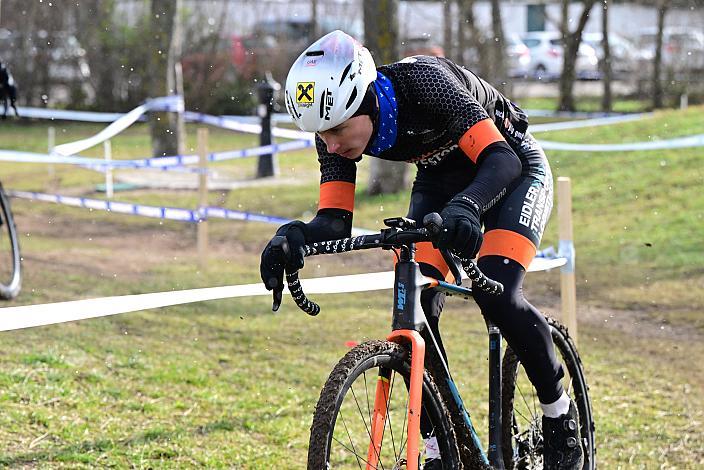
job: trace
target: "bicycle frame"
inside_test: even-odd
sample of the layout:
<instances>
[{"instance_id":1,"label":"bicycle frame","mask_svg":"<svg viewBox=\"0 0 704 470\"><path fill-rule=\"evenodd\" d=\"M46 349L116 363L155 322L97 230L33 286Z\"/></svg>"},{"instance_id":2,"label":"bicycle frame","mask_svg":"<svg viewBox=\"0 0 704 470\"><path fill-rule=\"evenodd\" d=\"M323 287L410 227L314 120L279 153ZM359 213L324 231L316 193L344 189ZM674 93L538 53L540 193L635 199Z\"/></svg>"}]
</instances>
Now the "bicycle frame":
<instances>
[{"instance_id":1,"label":"bicycle frame","mask_svg":"<svg viewBox=\"0 0 704 470\"><path fill-rule=\"evenodd\" d=\"M421 411L424 364L426 344L420 333L426 328L432 341L431 348L439 349L421 306L420 297L422 290L429 288L436 288L450 295L458 295L468 299L473 296L471 289L427 277L421 274L419 265L415 260L415 244L399 249L399 260L395 267L394 296L392 331L386 339L395 343L411 344L411 364L407 430L408 441L406 460L407 470L417 470L419 459L420 411ZM438 354L443 366L445 377L436 377L436 380L446 380L455 403L462 414L476 446L480 451L485 462L495 468L503 469L501 433L501 335L497 327L487 322L489 337L489 366L490 370L489 407L489 438L488 457L485 453L472 423L469 413L465 407L442 354ZM380 374L377 384L369 448L367 469L376 468L386 419L386 405L388 397L388 378Z\"/></svg>"}]
</instances>

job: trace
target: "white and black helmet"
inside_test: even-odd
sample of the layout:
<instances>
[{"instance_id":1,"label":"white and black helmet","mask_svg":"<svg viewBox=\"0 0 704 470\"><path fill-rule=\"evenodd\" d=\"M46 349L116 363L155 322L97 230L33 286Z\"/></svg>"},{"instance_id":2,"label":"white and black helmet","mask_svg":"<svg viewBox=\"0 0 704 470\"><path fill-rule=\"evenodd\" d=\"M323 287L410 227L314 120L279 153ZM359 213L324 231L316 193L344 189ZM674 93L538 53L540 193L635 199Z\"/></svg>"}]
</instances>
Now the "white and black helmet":
<instances>
[{"instance_id":1,"label":"white and black helmet","mask_svg":"<svg viewBox=\"0 0 704 470\"><path fill-rule=\"evenodd\" d=\"M285 92L286 107L294 122L301 130L313 132L324 131L336 126L353 116L360 106L370 83L376 79L376 68L370 52L352 37L340 30L336 30L322 37L306 49L293 64L288 74Z\"/></svg>"}]
</instances>

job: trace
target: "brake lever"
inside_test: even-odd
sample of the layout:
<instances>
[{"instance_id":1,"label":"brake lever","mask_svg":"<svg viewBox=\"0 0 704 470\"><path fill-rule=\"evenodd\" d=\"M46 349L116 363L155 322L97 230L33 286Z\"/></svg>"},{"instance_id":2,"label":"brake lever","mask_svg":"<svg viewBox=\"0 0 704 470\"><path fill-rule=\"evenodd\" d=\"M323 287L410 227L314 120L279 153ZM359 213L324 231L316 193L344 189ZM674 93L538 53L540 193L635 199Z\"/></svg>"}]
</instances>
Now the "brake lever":
<instances>
[{"instance_id":1,"label":"brake lever","mask_svg":"<svg viewBox=\"0 0 704 470\"><path fill-rule=\"evenodd\" d=\"M288 258L290 254L290 249L287 240L285 236L274 236L271 241L271 245L272 251L275 250L283 252L284 258ZM277 312L282 302L283 290L283 278L281 286L273 288L272 293L273 300L272 307L272 311Z\"/></svg>"},{"instance_id":2,"label":"brake lever","mask_svg":"<svg viewBox=\"0 0 704 470\"><path fill-rule=\"evenodd\" d=\"M462 279L461 272L461 265L457 266L459 261L449 250L443 249L439 249L444 261L448 266L455 279L455 285L461 285ZM423 224L430 234L433 239L437 239L442 229L442 218L437 212L433 212L426 215L423 220Z\"/></svg>"}]
</instances>

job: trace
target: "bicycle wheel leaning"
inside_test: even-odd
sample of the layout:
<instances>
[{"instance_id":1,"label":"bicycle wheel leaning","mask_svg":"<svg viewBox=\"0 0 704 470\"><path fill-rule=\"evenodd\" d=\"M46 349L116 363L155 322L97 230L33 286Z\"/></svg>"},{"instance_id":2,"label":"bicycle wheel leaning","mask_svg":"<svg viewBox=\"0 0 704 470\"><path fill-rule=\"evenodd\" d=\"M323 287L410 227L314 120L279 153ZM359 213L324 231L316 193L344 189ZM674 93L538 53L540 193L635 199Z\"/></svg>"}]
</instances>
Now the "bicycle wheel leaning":
<instances>
[{"instance_id":1,"label":"bicycle wheel leaning","mask_svg":"<svg viewBox=\"0 0 704 470\"><path fill-rule=\"evenodd\" d=\"M410 374L410 353L404 346L388 341L370 341L359 345L348 352L334 368L322 390L314 415L309 446L308 470L366 468L369 461L374 468L397 469L405 468L407 413L409 393L406 385ZM453 470L461 467L455 434L447 411L432 377L425 371L422 395L422 412L429 418L442 455L444 468ZM377 384L380 380L385 382L384 390L386 412L379 449L369 445L372 434L372 423ZM421 462L425 453L423 439L419 437Z\"/></svg>"},{"instance_id":2,"label":"bicycle wheel leaning","mask_svg":"<svg viewBox=\"0 0 704 470\"><path fill-rule=\"evenodd\" d=\"M508 346L503 359L502 370L503 385L502 390L503 457L506 469L543 469L543 459L542 413L536 393L517 357ZM580 431L585 459L583 469L590 470L595 469L595 458L594 423L585 375L576 347L569 336L566 328L553 319L548 318L558 359L566 369L563 384L566 392L574 401L578 409L580 424Z\"/></svg>"},{"instance_id":3,"label":"bicycle wheel leaning","mask_svg":"<svg viewBox=\"0 0 704 470\"><path fill-rule=\"evenodd\" d=\"M4 299L8 300L13 298L19 293L21 282L20 256L19 245L15 225L13 220L9 201L4 192L0 183L0 299Z\"/></svg>"}]
</instances>

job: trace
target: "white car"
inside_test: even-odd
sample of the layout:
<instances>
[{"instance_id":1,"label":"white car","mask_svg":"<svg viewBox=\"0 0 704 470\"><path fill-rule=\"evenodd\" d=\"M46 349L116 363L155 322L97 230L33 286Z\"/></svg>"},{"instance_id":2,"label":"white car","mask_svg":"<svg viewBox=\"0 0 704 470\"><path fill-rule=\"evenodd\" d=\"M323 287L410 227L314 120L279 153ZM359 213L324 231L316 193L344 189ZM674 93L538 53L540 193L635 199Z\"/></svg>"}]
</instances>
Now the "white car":
<instances>
[{"instance_id":1,"label":"white car","mask_svg":"<svg viewBox=\"0 0 704 470\"><path fill-rule=\"evenodd\" d=\"M699 71L704 70L704 32L698 29L682 27L678 28L673 27L664 29L663 35L662 64L676 71L682 71L686 70ZM647 29L642 31L637 38L638 45L641 49L641 62L647 63L652 61L655 56L657 29Z\"/></svg>"},{"instance_id":2,"label":"white car","mask_svg":"<svg viewBox=\"0 0 704 470\"><path fill-rule=\"evenodd\" d=\"M531 54L530 50L523 42L517 34L512 34L506 37L506 53L509 77L514 78L527 78L532 76L531 63Z\"/></svg>"},{"instance_id":3,"label":"white car","mask_svg":"<svg viewBox=\"0 0 704 470\"><path fill-rule=\"evenodd\" d=\"M528 32L521 36L522 40L530 50L531 58L531 63L530 67L533 77L539 80L549 80L558 78L562 72L564 56L563 47L563 39L560 32ZM597 55L595 49L585 43L581 43L578 51L576 65L576 78L581 79L599 79L600 75Z\"/></svg>"},{"instance_id":4,"label":"white car","mask_svg":"<svg viewBox=\"0 0 704 470\"><path fill-rule=\"evenodd\" d=\"M626 78L636 70L639 56L639 52L636 46L629 40L615 33L609 33L608 37L611 59L611 66L614 76L618 78ZM599 61L602 62L604 57L601 32L583 33L582 40L595 49Z\"/></svg>"}]
</instances>

